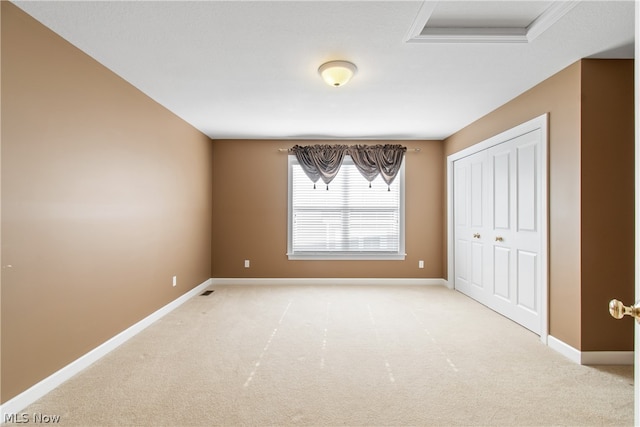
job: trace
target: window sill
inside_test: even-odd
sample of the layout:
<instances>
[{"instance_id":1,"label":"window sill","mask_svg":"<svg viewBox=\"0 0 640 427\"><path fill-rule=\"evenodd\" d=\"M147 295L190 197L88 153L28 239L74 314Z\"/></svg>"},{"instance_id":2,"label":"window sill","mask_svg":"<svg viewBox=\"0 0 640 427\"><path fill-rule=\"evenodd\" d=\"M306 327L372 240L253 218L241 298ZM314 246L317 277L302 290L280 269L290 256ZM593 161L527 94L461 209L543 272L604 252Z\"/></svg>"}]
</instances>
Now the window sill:
<instances>
[{"instance_id":1,"label":"window sill","mask_svg":"<svg viewBox=\"0 0 640 427\"><path fill-rule=\"evenodd\" d=\"M405 260L406 254L375 253L299 253L293 254L289 253L287 255L289 260L344 260L342 261L351 260L378 260L401 261Z\"/></svg>"}]
</instances>

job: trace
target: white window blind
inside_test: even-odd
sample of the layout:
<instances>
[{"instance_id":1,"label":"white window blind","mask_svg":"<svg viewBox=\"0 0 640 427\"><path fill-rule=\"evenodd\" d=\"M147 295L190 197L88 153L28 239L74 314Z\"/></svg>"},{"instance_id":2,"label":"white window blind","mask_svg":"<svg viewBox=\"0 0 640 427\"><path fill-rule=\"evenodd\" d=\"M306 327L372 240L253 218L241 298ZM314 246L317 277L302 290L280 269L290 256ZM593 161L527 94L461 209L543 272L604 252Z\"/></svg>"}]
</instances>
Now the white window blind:
<instances>
[{"instance_id":1,"label":"white window blind","mask_svg":"<svg viewBox=\"0 0 640 427\"><path fill-rule=\"evenodd\" d=\"M329 185L329 190L320 179L315 188L312 182L303 171L294 156L289 156L289 232L288 251L289 259L404 259L404 164L390 188L380 177L373 181L370 188L369 183L357 170L350 157L346 156L336 178Z\"/></svg>"}]
</instances>

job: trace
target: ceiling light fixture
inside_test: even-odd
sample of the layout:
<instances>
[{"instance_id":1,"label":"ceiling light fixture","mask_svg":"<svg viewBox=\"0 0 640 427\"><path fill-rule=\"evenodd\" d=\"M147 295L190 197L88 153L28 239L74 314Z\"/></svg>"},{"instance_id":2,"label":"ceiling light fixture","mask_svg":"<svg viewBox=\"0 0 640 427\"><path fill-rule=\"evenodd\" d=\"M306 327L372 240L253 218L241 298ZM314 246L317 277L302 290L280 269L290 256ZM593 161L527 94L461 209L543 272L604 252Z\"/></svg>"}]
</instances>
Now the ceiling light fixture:
<instances>
[{"instance_id":1,"label":"ceiling light fixture","mask_svg":"<svg viewBox=\"0 0 640 427\"><path fill-rule=\"evenodd\" d=\"M352 63L347 61L338 60L328 62L321 65L318 70L319 73L327 84L334 87L339 87L347 83L357 71L357 67Z\"/></svg>"}]
</instances>

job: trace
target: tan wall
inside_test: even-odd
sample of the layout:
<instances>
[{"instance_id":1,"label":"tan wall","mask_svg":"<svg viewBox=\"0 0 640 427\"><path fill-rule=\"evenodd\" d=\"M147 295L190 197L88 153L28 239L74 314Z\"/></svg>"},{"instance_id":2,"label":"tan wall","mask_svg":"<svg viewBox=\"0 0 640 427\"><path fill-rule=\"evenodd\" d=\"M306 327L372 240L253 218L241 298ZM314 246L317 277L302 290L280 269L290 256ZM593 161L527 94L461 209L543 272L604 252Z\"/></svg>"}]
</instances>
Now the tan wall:
<instances>
[{"instance_id":1,"label":"tan wall","mask_svg":"<svg viewBox=\"0 0 640 427\"><path fill-rule=\"evenodd\" d=\"M277 150L295 145L293 141L263 140L216 140L214 144L214 182L213 247L212 252L213 278L324 278L328 277L349 278L443 278L441 243L442 239L443 181L442 141L394 141L410 148L421 148L420 153L410 152L406 153L406 261L289 261L286 256L287 244L287 154ZM245 259L251 260L251 267L245 270L243 263ZM417 262L421 259L425 261L425 269L419 269ZM360 143L380 143L380 141L363 141ZM319 141L305 141L304 144L313 144Z\"/></svg>"},{"instance_id":2,"label":"tan wall","mask_svg":"<svg viewBox=\"0 0 640 427\"><path fill-rule=\"evenodd\" d=\"M607 318L606 301L616 296L619 289L622 298L633 288L632 282L604 291L602 284L593 287L591 279L585 280L584 274L592 275L598 270L598 281L612 274L601 261L585 268L585 262L593 262L583 257L584 247L598 249L599 242L591 241L583 245L581 238L599 226L598 239L612 226L616 228L612 236L633 236L633 222L629 229L629 215L633 214L633 195L629 196L629 185L633 185L633 165L628 143L633 149L633 137L629 137L628 115L633 113L633 103L629 108L629 97L633 92L633 79L628 76L629 61L613 74L606 72L595 64L602 61L594 60L594 65L585 67L588 80L583 91L583 64L590 62L580 60L445 140L445 157L542 114L549 113L549 322L550 334L579 350L632 350L632 339L627 326L617 325L619 330L607 337L612 330L612 320ZM621 245L617 248L607 242L608 260L621 269L614 274L615 280L625 281L633 272L627 237L620 239ZM602 195L618 185L622 185L606 199L615 201L615 206L625 212L608 213L604 226L601 216L591 213L591 208L598 203L597 197L591 198L587 193L593 189L599 189L597 194ZM603 133L610 135L610 124L625 122L625 129L615 133L616 144L606 143L607 159L603 164L598 162ZM623 118L602 120L601 114L612 108L612 104L616 106L607 116L615 117L623 109ZM606 90L596 91L597 86L606 82L605 87L616 91L618 99ZM591 96L596 97L586 113L581 105ZM624 162L611 161L611 156L627 156ZM581 223L585 218L595 223L585 225ZM630 79L615 83L622 75ZM604 246L595 251L602 256ZM583 153L585 143L590 153ZM624 147L617 147L624 138ZM581 206L586 195L586 206Z\"/></svg>"},{"instance_id":3,"label":"tan wall","mask_svg":"<svg viewBox=\"0 0 640 427\"><path fill-rule=\"evenodd\" d=\"M211 271L211 141L11 4L2 1L2 222L1 401L10 399L209 278ZM172 275L178 276L178 287L172 288Z\"/></svg>"},{"instance_id":4,"label":"tan wall","mask_svg":"<svg viewBox=\"0 0 640 427\"><path fill-rule=\"evenodd\" d=\"M633 303L634 293L634 104L633 78L633 60L583 60L582 64L581 179L581 189L582 211L581 215L582 291L582 351L633 350L633 321L629 317L619 322L612 318L606 309L609 300L615 297L628 304ZM626 347L621 347L620 343L626 343Z\"/></svg>"}]
</instances>

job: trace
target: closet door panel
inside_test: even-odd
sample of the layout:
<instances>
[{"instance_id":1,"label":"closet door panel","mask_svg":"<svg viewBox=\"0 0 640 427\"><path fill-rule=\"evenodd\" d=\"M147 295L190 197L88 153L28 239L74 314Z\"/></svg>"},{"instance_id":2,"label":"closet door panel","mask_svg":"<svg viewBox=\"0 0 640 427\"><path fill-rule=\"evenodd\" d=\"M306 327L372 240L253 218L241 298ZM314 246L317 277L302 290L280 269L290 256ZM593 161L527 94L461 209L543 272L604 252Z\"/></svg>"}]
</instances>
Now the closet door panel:
<instances>
[{"instance_id":1,"label":"closet door panel","mask_svg":"<svg viewBox=\"0 0 640 427\"><path fill-rule=\"evenodd\" d=\"M511 186L510 170L511 152L502 150L492 155L492 188L493 226L494 230L510 230L511 204L510 190Z\"/></svg>"},{"instance_id":2,"label":"closet door panel","mask_svg":"<svg viewBox=\"0 0 640 427\"><path fill-rule=\"evenodd\" d=\"M494 296L507 300L511 300L511 267L511 248L495 246L494 248L493 283L493 292Z\"/></svg>"},{"instance_id":3,"label":"closet door panel","mask_svg":"<svg viewBox=\"0 0 640 427\"><path fill-rule=\"evenodd\" d=\"M484 284L485 258L484 253L484 245L480 243L473 242L471 246L472 246L472 284L479 288L483 288Z\"/></svg>"},{"instance_id":4,"label":"closet door panel","mask_svg":"<svg viewBox=\"0 0 640 427\"><path fill-rule=\"evenodd\" d=\"M470 189L471 205L471 225L473 228L480 229L484 226L484 214L483 209L486 196L483 185L484 181L484 174L483 174L485 166L482 159L473 159L470 165L471 175Z\"/></svg>"},{"instance_id":5,"label":"closet door panel","mask_svg":"<svg viewBox=\"0 0 640 427\"><path fill-rule=\"evenodd\" d=\"M455 287L475 299L482 300L487 291L486 286L489 269L486 240L488 234L486 226L487 220L487 176L488 172L485 153L477 153L454 162L454 187L456 194L454 194L455 242Z\"/></svg>"},{"instance_id":6,"label":"closet door panel","mask_svg":"<svg viewBox=\"0 0 640 427\"><path fill-rule=\"evenodd\" d=\"M454 201L455 211L454 211L456 227L467 227L468 223L467 194L468 196L467 185L467 168L463 161L457 161L454 167Z\"/></svg>"},{"instance_id":7,"label":"closet door panel","mask_svg":"<svg viewBox=\"0 0 640 427\"><path fill-rule=\"evenodd\" d=\"M517 148L517 193L518 197L517 202L517 228L519 232L523 231L536 232L537 228L536 214L538 201L536 196L537 168L537 146L534 144L528 144Z\"/></svg>"},{"instance_id":8,"label":"closet door panel","mask_svg":"<svg viewBox=\"0 0 640 427\"><path fill-rule=\"evenodd\" d=\"M472 276L472 270L470 214L469 206L470 202L470 195L469 186L470 182L469 167L469 163L463 159L455 163L454 168L454 196L455 210L454 209L455 220L455 284L463 293L470 285Z\"/></svg>"},{"instance_id":9,"label":"closet door panel","mask_svg":"<svg viewBox=\"0 0 640 427\"><path fill-rule=\"evenodd\" d=\"M518 260L517 264L518 268L518 276L517 274L518 288L517 303L520 307L528 310L534 313L537 313L539 309L536 295L537 285L537 254L532 252L524 251L518 251Z\"/></svg>"},{"instance_id":10,"label":"closet door panel","mask_svg":"<svg viewBox=\"0 0 640 427\"><path fill-rule=\"evenodd\" d=\"M459 287L469 282L469 245L468 241L459 238L456 242L455 254L456 258L455 262L456 268L455 267L456 283Z\"/></svg>"}]
</instances>

